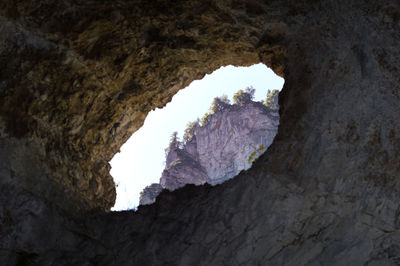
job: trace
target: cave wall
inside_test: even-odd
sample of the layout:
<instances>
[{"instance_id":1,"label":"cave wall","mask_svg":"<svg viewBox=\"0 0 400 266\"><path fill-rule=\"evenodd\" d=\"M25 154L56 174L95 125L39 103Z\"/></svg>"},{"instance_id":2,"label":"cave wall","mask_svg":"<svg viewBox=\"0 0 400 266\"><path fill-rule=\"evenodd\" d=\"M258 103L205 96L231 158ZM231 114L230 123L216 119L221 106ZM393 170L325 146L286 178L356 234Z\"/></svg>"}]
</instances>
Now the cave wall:
<instances>
[{"instance_id":1,"label":"cave wall","mask_svg":"<svg viewBox=\"0 0 400 266\"><path fill-rule=\"evenodd\" d=\"M400 6L396 1L256 1L77 1L48 1L0 1L0 59L1 169L1 258L11 265L17 263L48 265L342 265L397 265L400 261L399 207L400 141L400 58L398 47L400 40ZM141 125L147 112L168 102L179 89L224 64L248 65L257 62L265 63L286 79L279 99L281 120L277 136L267 152L247 171L219 186L186 187L173 192L162 192L155 205L140 207L139 212L104 213L112 204L116 194L106 164L126 138Z\"/></svg>"},{"instance_id":2,"label":"cave wall","mask_svg":"<svg viewBox=\"0 0 400 266\"><path fill-rule=\"evenodd\" d=\"M156 107L163 107L177 91L223 65L248 65L262 61L268 63L282 74L282 52L276 44L270 46L263 38L268 25L273 28L283 27L274 16L262 17L252 5L246 9L243 3L232 4L235 9L230 9L223 3L208 1L195 1L183 2L157 1L150 4L146 1L5 1L0 1L0 63L3 67L0 73L1 87L1 140L7 152L1 159L5 183L11 183L45 197L68 209L66 203L76 201L80 209L110 209L115 199L115 189L110 175L108 162L130 135L141 126L147 113ZM16 160L7 157L9 153L27 154ZM33 168L29 164L39 166L26 174L23 169Z\"/></svg>"}]
</instances>

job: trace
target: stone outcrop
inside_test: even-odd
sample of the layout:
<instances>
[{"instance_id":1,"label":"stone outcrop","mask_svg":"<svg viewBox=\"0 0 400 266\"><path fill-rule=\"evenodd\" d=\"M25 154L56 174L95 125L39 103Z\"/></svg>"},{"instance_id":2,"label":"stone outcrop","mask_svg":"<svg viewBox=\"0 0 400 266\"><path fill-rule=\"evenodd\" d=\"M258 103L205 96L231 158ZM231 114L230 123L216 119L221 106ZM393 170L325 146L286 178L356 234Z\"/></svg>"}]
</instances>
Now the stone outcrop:
<instances>
[{"instance_id":1,"label":"stone outcrop","mask_svg":"<svg viewBox=\"0 0 400 266\"><path fill-rule=\"evenodd\" d=\"M194 158L198 159L199 163L207 171L207 178L206 182L213 185L219 184L235 176L242 170L247 170L251 165L271 144L277 132L279 121L279 116L278 112L267 108L262 103L254 102L249 102L242 106L236 104L229 106L221 112L212 115L207 125L197 129L193 138L186 146L196 146L195 152L188 151Z\"/></svg>"},{"instance_id":2,"label":"stone outcrop","mask_svg":"<svg viewBox=\"0 0 400 266\"><path fill-rule=\"evenodd\" d=\"M156 183L154 183L150 185L145 187L144 189L140 194L140 199L139 204L142 205L147 205L153 203L158 195L160 194L163 189L163 188L160 184Z\"/></svg>"},{"instance_id":3,"label":"stone outcrop","mask_svg":"<svg viewBox=\"0 0 400 266\"><path fill-rule=\"evenodd\" d=\"M400 53L400 9L398 1L323 0L319 1L259 0L205 1L100 1L0 0L0 261L5 265L379 265L399 265L400 155ZM165 105L180 88L223 65L247 65L263 61L286 80L279 97L280 123L274 142L249 170L220 185L188 186L172 192L163 191L154 205L140 207L138 212L105 212L113 205L115 191L107 163L127 138L139 127L150 110Z\"/></svg>"},{"instance_id":4,"label":"stone outcrop","mask_svg":"<svg viewBox=\"0 0 400 266\"><path fill-rule=\"evenodd\" d=\"M188 184L201 185L207 183L213 185L220 184L235 176L242 170L247 170L258 157L263 154L272 142L277 132L277 128L279 123L279 117L278 110L271 109L259 102L249 101L242 105L237 104L231 105L226 105L224 109L210 115L205 125L196 124L192 130L190 139L169 149L166 158L166 165L164 170L160 179L160 185L164 188L172 191ZM143 194L143 201L141 196L140 201L149 204L154 202L156 197L161 191L158 186L146 187ZM148 200L149 193L155 197L151 200Z\"/></svg>"},{"instance_id":5,"label":"stone outcrop","mask_svg":"<svg viewBox=\"0 0 400 266\"><path fill-rule=\"evenodd\" d=\"M160 179L160 184L164 189L174 190L189 184L201 185L207 182L207 173L206 171L199 162L197 157L195 158L185 150L177 148L174 148L169 151L166 162L166 167L164 170Z\"/></svg>"}]
</instances>

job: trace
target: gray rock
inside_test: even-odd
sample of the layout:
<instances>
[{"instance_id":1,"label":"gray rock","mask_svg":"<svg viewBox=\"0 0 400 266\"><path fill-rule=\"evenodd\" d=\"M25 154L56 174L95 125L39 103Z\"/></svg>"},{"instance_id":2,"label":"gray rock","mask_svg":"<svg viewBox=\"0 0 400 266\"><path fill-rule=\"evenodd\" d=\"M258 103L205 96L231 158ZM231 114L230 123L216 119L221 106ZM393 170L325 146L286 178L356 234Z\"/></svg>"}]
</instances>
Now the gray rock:
<instances>
[{"instance_id":1,"label":"gray rock","mask_svg":"<svg viewBox=\"0 0 400 266\"><path fill-rule=\"evenodd\" d=\"M80 1L21 0L0 2L0 79L8 81L0 94L0 265L157 265L197 266L230 265L400 265L400 260L400 52L400 3L392 0L370 1L348 0L294 1L277 0L273 1ZM262 61L286 79L279 97L280 125L273 143L252 167L220 185L186 186L172 192L164 190L154 204L139 207L138 211L106 212L113 205L115 192L107 163L131 134L141 126L148 111L165 105L177 91L223 65L248 65ZM25 31L55 44L55 50L42 49ZM82 128L77 131L75 115L84 117ZM147 35L145 45L137 41ZM76 79L81 86L74 86Z\"/></svg>"},{"instance_id":2,"label":"gray rock","mask_svg":"<svg viewBox=\"0 0 400 266\"><path fill-rule=\"evenodd\" d=\"M198 161L194 158L184 149L183 150L176 148L177 149L170 150L167 159L168 164L164 170L160 179L160 183L162 187L167 189L171 191L189 184L202 185L207 181L207 173L205 169L200 165ZM171 158L175 158L175 160L171 160Z\"/></svg>"},{"instance_id":3,"label":"gray rock","mask_svg":"<svg viewBox=\"0 0 400 266\"><path fill-rule=\"evenodd\" d=\"M140 197L139 204L142 205L146 205L154 203L156 198L158 195L162 190L163 189L161 185L157 183L154 183L144 188L144 190L140 193Z\"/></svg>"},{"instance_id":4,"label":"gray rock","mask_svg":"<svg viewBox=\"0 0 400 266\"><path fill-rule=\"evenodd\" d=\"M265 152L272 142L277 132L279 121L279 115L277 111L272 111L260 103L254 102L250 102L243 106L234 105L212 116L208 126L198 128L195 135L197 159L200 164L207 171L207 183L214 185L219 184L233 177L243 170L247 170L258 157Z\"/></svg>"},{"instance_id":5,"label":"gray rock","mask_svg":"<svg viewBox=\"0 0 400 266\"><path fill-rule=\"evenodd\" d=\"M164 188L172 191L188 184L200 185L207 183L214 185L219 184L233 177L243 170L247 170L258 157L265 152L268 147L272 142L276 134L279 121L279 115L277 110L271 110L261 103L251 101L241 105L228 105L223 109L211 115L209 121L204 125L195 126L193 130L193 136L183 144L170 148L166 157L166 166L160 179L160 184ZM147 199L142 201L147 203L154 202L156 197L160 191L158 187L154 187L154 190L150 192L151 188L145 188L146 196L153 195L153 199Z\"/></svg>"}]
</instances>

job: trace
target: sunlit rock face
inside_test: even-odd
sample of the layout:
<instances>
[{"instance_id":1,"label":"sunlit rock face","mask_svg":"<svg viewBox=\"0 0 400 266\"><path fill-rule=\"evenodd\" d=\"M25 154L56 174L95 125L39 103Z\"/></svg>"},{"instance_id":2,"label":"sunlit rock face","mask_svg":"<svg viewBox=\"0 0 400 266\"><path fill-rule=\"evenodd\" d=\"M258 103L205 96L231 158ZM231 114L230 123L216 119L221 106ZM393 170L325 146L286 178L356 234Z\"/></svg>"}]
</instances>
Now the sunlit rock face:
<instances>
[{"instance_id":1,"label":"sunlit rock face","mask_svg":"<svg viewBox=\"0 0 400 266\"><path fill-rule=\"evenodd\" d=\"M214 114L210 115L209 121L203 126L198 125L193 128L193 136L185 143L169 149L166 160L166 165L164 170L160 179L160 183L163 188L171 191L189 184L200 185L207 183L213 185L219 184L235 176L242 170L247 170L256 159L268 148L276 134L279 121L279 115L277 110L273 110L267 107L263 103L250 101L242 105L235 104L226 106L224 110L219 111ZM149 187L146 187L140 201L148 204L154 202L155 196L152 201L147 200L149 194L156 196L161 192L155 184Z\"/></svg>"},{"instance_id":2,"label":"sunlit rock face","mask_svg":"<svg viewBox=\"0 0 400 266\"><path fill-rule=\"evenodd\" d=\"M400 7L397 1L326 0L322 1L81 1L9 1L1 0L0 5L0 152L0 222L0 261L6 265L397 265L399 260L400 160L400 53ZM171 192L163 191L154 205L139 207L139 212L103 213L113 204L115 193L107 163L123 143L141 124L148 111L167 102L178 89L222 65L246 65L263 61L286 79L280 97L280 124L274 142L249 170L218 186L188 186Z\"/></svg>"},{"instance_id":3,"label":"sunlit rock face","mask_svg":"<svg viewBox=\"0 0 400 266\"><path fill-rule=\"evenodd\" d=\"M184 149L175 148L170 150L167 157L166 166L164 170L160 179L160 185L164 188L172 190L185 186L186 184L190 184L201 185L207 182L207 172L199 162L198 157L193 156ZM171 156L173 158L171 161Z\"/></svg>"},{"instance_id":4,"label":"sunlit rock face","mask_svg":"<svg viewBox=\"0 0 400 266\"><path fill-rule=\"evenodd\" d=\"M279 122L279 113L266 107L261 103L255 102L250 102L242 106L238 105L233 105L224 110L213 115L206 126L198 128L192 141L196 143L196 152L190 155L196 156L201 166L206 170L207 174L206 182L213 185L221 183L235 176L242 170L247 170L251 165L269 146L272 142L276 134Z\"/></svg>"}]
</instances>

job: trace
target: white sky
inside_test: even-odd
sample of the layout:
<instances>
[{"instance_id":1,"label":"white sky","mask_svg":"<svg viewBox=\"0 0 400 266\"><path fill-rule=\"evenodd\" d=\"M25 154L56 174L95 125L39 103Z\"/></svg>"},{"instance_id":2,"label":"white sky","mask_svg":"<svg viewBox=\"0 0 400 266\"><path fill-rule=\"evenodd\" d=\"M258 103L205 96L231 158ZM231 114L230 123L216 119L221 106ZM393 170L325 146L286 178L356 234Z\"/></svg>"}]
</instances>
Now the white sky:
<instances>
[{"instance_id":1,"label":"white sky","mask_svg":"<svg viewBox=\"0 0 400 266\"><path fill-rule=\"evenodd\" d=\"M165 165L165 155L164 150L168 145L172 132L177 131L181 139L187 123L202 117L208 110L214 98L226 94L231 100L234 93L241 89L251 86L256 89L255 96L256 101L265 100L268 90L276 89L281 90L284 80L276 75L262 63L248 67L237 67L229 66L220 68L200 80L193 81L189 86L178 92L164 108L151 111L146 118L143 126L131 136L127 142L120 148L121 152L116 154L110 162L112 167L110 172L117 186L117 196L115 205L112 210L122 210L133 209L138 206L140 193L144 187L153 183L158 183Z\"/></svg>"}]
</instances>

